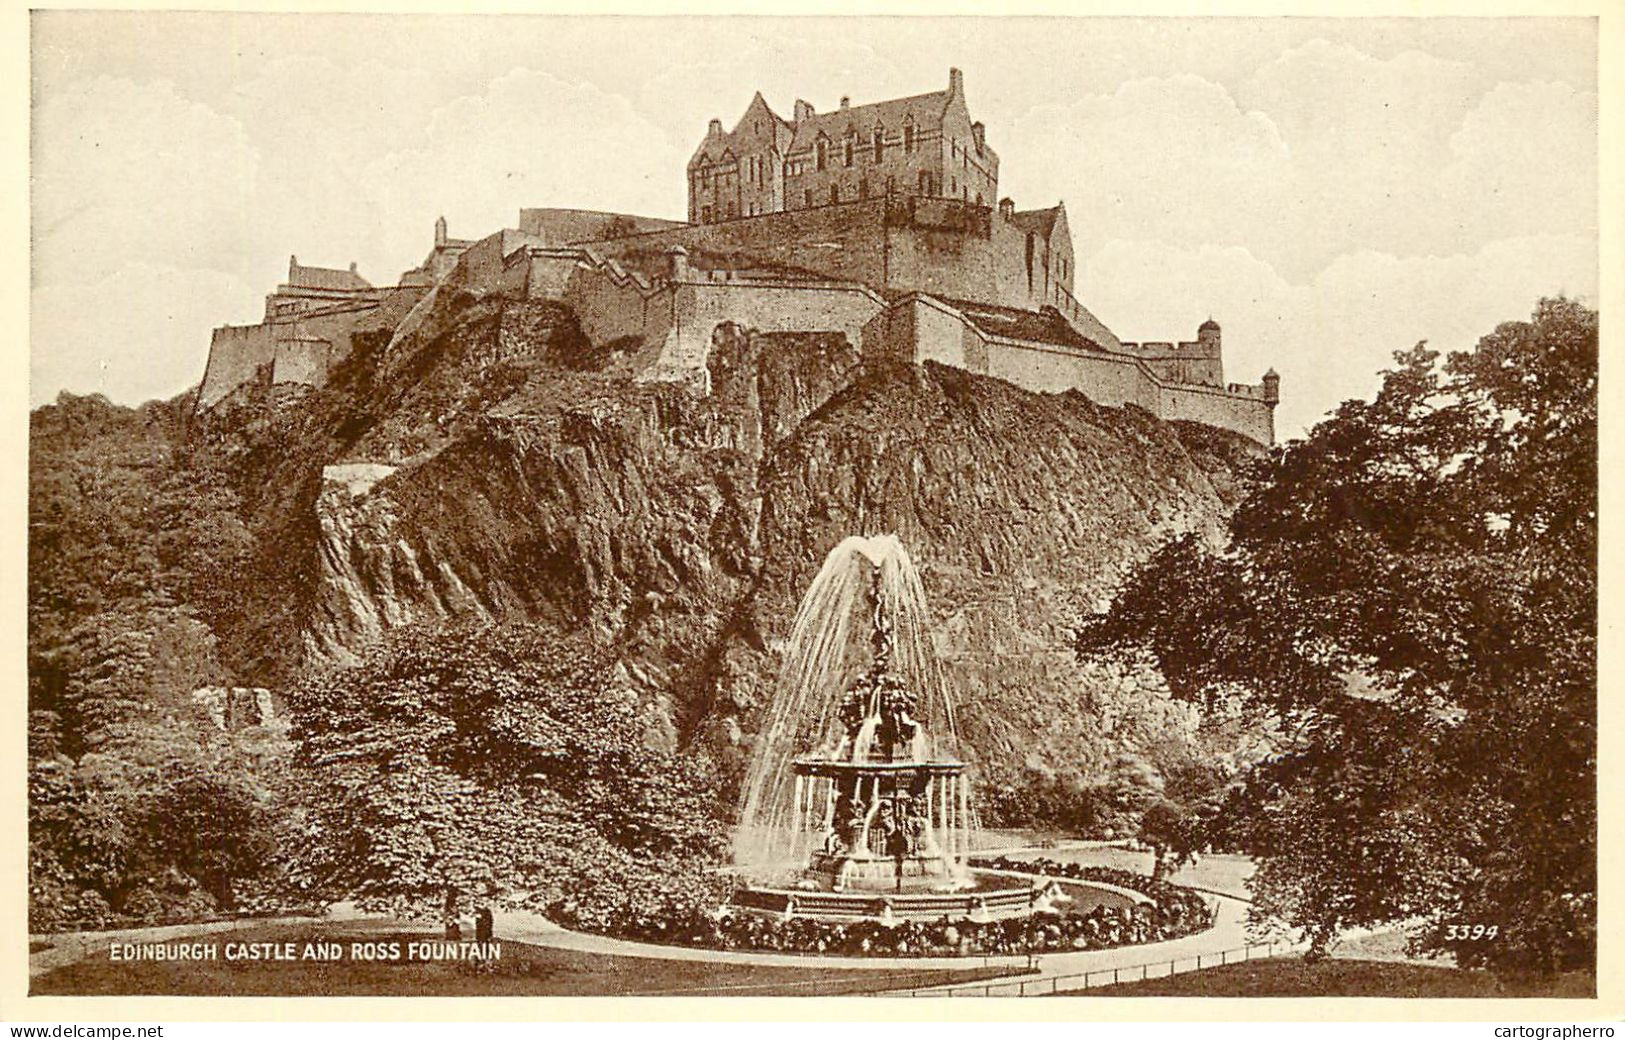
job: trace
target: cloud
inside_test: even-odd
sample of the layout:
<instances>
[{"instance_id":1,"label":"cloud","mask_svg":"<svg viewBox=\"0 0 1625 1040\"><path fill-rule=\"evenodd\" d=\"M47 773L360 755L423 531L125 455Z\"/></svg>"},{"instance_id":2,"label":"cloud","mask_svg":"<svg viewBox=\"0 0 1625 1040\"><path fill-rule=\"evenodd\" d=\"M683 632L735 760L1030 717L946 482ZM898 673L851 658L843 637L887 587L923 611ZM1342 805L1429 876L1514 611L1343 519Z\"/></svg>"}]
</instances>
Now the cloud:
<instances>
[{"instance_id":1,"label":"cloud","mask_svg":"<svg viewBox=\"0 0 1625 1040\"><path fill-rule=\"evenodd\" d=\"M1441 171L1440 184L1450 212L1462 222L1491 227L1500 234L1596 233L1598 222L1598 96L1555 82L1499 84L1464 116L1460 128L1448 138L1452 161Z\"/></svg>"},{"instance_id":2,"label":"cloud","mask_svg":"<svg viewBox=\"0 0 1625 1040\"><path fill-rule=\"evenodd\" d=\"M98 75L46 93L36 112L32 164L33 273L36 284L102 279L134 259L183 268L209 268L238 259L254 219L259 155L243 125L207 106L181 98L167 83L140 84Z\"/></svg>"},{"instance_id":3,"label":"cloud","mask_svg":"<svg viewBox=\"0 0 1625 1040\"><path fill-rule=\"evenodd\" d=\"M1282 402L1276 413L1280 436L1296 436L1347 397L1370 397L1395 352L1425 339L1437 350L1467 350L1503 321L1526 319L1539 297L1563 293L1595 302L1598 286L1596 239L1581 235L1543 235L1502 240L1465 255L1401 258L1367 249L1339 257L1308 284L1294 284L1242 247L1182 246L1148 241L1112 241L1093 253L1082 270L1085 303L1124 339L1132 340L1192 339L1201 320L1214 316L1223 327L1226 379L1253 383L1272 365L1282 377Z\"/></svg>"},{"instance_id":4,"label":"cloud","mask_svg":"<svg viewBox=\"0 0 1625 1040\"><path fill-rule=\"evenodd\" d=\"M1278 201L1290 170L1290 148L1270 119L1262 113L1242 110L1222 87L1193 75L1132 80L1109 95L1089 95L1073 103L1045 105L1032 110L1009 128L1003 155L1020 154L1021 163L1003 162L1001 190L1023 205L1045 205L1065 194L1084 240L1147 238L1228 244L1246 241L1252 229L1279 217Z\"/></svg>"},{"instance_id":5,"label":"cloud","mask_svg":"<svg viewBox=\"0 0 1625 1040\"><path fill-rule=\"evenodd\" d=\"M212 327L226 322L253 323L263 309L263 289L216 270L188 269L139 262L128 264L99 280L36 286L31 294L30 406L52 401L60 390L103 393L115 401L131 403L170 396L201 381Z\"/></svg>"},{"instance_id":6,"label":"cloud","mask_svg":"<svg viewBox=\"0 0 1625 1040\"><path fill-rule=\"evenodd\" d=\"M461 97L438 109L421 137L411 147L376 158L365 170L365 179L382 215L407 236L400 248L422 252L421 233L414 228L425 216L444 211L455 234L462 228L477 236L513 224L524 206L560 206L678 215L687 207L682 170L688 156L624 99L590 85L566 81L544 72L517 69L495 80L482 95Z\"/></svg>"}]
</instances>

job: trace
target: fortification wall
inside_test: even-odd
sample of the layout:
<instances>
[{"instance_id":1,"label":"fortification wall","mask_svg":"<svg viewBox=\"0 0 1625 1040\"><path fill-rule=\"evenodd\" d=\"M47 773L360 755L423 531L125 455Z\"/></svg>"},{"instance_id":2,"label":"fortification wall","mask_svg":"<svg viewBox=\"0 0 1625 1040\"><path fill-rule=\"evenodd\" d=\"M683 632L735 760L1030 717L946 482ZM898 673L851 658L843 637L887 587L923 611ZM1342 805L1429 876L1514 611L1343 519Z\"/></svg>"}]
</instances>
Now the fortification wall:
<instances>
[{"instance_id":1,"label":"fortification wall","mask_svg":"<svg viewBox=\"0 0 1625 1040\"><path fill-rule=\"evenodd\" d=\"M277 343L272 374L272 384L289 383L320 387L326 383L334 352L331 344L324 340L285 340Z\"/></svg>"},{"instance_id":2,"label":"fortification wall","mask_svg":"<svg viewBox=\"0 0 1625 1040\"><path fill-rule=\"evenodd\" d=\"M1162 418L1191 420L1231 430L1265 444L1273 444L1273 402L1266 398L1264 387L1235 384L1222 387L1183 386L1167 383L1139 359L1129 355L1100 352L1082 352L1059 346L987 335L951 306L925 296L911 296L892 305L868 324L863 341L865 353L921 362L931 360L1002 379L1035 392L1055 393L1078 389L1096 403L1116 407L1132 404Z\"/></svg>"},{"instance_id":3,"label":"fortification wall","mask_svg":"<svg viewBox=\"0 0 1625 1040\"><path fill-rule=\"evenodd\" d=\"M1136 355L1165 382L1202 385L1212 387L1224 387L1220 340L1216 339L1195 341L1126 343L1122 345L1126 352Z\"/></svg>"},{"instance_id":4,"label":"fortification wall","mask_svg":"<svg viewBox=\"0 0 1625 1040\"><path fill-rule=\"evenodd\" d=\"M1165 385L1162 389L1162 405L1158 415L1167 420L1190 420L1235 431L1266 445L1274 444L1273 403L1265 400L1261 387L1242 384L1229 384L1225 389L1196 386Z\"/></svg>"},{"instance_id":5,"label":"fortification wall","mask_svg":"<svg viewBox=\"0 0 1625 1040\"><path fill-rule=\"evenodd\" d=\"M633 252L661 252L678 245L693 252L744 253L756 258L837 278L881 286L886 285L885 199L795 210L701 225L685 225L673 229L590 243L591 247L607 256L623 257Z\"/></svg>"},{"instance_id":6,"label":"fortification wall","mask_svg":"<svg viewBox=\"0 0 1625 1040\"><path fill-rule=\"evenodd\" d=\"M600 211L559 208L525 208L520 210L518 230L534 237L539 245L551 247L602 240L628 233L643 233L685 226L681 222L664 219Z\"/></svg>"},{"instance_id":7,"label":"fortification wall","mask_svg":"<svg viewBox=\"0 0 1625 1040\"><path fill-rule=\"evenodd\" d=\"M250 326L223 326L213 330L208 358L199 394L197 408L201 410L211 407L240 386L256 378L261 367L274 363L276 342L274 326L262 324Z\"/></svg>"},{"instance_id":8,"label":"fortification wall","mask_svg":"<svg viewBox=\"0 0 1625 1040\"><path fill-rule=\"evenodd\" d=\"M644 342L662 342L660 354L648 379L683 378L689 373L704 373L714 331L723 323L733 323L755 332L831 332L843 334L855 346L861 343L864 327L886 308L883 298L866 287L839 283L742 283L694 281L672 284L670 310L653 309Z\"/></svg>"},{"instance_id":9,"label":"fortification wall","mask_svg":"<svg viewBox=\"0 0 1625 1040\"><path fill-rule=\"evenodd\" d=\"M648 282L618 268L575 263L562 297L574 312L583 332L597 345L632 337L642 337L646 344L658 342L670 324L671 294L670 289L658 290Z\"/></svg>"}]
</instances>

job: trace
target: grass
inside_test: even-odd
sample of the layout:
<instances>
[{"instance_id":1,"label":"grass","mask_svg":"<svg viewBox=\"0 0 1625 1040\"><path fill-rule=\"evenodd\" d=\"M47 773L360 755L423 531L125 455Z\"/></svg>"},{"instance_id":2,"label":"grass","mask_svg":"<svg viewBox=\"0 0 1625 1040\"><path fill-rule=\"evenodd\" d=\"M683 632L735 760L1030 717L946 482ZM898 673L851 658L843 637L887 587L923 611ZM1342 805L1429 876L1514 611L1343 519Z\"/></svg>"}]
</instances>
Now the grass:
<instances>
[{"instance_id":1,"label":"grass","mask_svg":"<svg viewBox=\"0 0 1625 1040\"><path fill-rule=\"evenodd\" d=\"M555 949L501 939L502 957L487 972L459 962L295 961L224 961L227 942L338 942L378 942L438 939L435 933L382 923L344 922L340 924L256 926L195 936L191 941L219 944L222 960L112 962L105 950L32 978L31 995L348 996L472 996L725 995L758 996L871 994L912 987L979 981L1009 974L1002 969L929 970L851 969L753 966L733 963L614 956Z\"/></svg>"},{"instance_id":2,"label":"grass","mask_svg":"<svg viewBox=\"0 0 1625 1040\"><path fill-rule=\"evenodd\" d=\"M1335 958L1309 963L1295 956L1257 960L1164 977L1093 988L1076 995L1102 996L1480 998L1537 997L1590 998L1596 995L1595 975L1573 972L1552 978L1500 976L1486 972L1415 964Z\"/></svg>"}]
</instances>

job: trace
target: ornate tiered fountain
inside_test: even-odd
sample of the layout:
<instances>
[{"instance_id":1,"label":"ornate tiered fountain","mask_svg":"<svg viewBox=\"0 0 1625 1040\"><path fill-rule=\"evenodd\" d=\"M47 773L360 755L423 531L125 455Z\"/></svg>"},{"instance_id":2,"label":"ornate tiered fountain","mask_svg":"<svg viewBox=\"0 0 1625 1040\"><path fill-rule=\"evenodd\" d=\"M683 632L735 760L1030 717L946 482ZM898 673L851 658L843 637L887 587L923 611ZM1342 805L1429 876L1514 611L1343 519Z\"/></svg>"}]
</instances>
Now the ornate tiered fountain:
<instances>
[{"instance_id":1,"label":"ornate tiered fountain","mask_svg":"<svg viewBox=\"0 0 1625 1040\"><path fill-rule=\"evenodd\" d=\"M754 882L736 897L736 904L754 911L835 919L979 919L1030 912L1064 896L1052 886L1040 888L1027 879L968 869L976 831L965 761L960 758L952 703L930 651L922 586L907 554L894 536L846 539L831 552L798 609L772 713L751 763L735 848L735 865ZM851 621L868 614L867 663Z\"/></svg>"},{"instance_id":2,"label":"ornate tiered fountain","mask_svg":"<svg viewBox=\"0 0 1625 1040\"><path fill-rule=\"evenodd\" d=\"M893 626L883 610L878 567L871 587L873 660L868 670L850 684L839 703L838 716L843 733L833 753L804 755L793 760L798 829L823 835L811 856L806 873L826 883L832 891L953 887L961 882L970 823L964 762L955 758L929 758L930 743L918 716L919 698L892 669Z\"/></svg>"}]
</instances>

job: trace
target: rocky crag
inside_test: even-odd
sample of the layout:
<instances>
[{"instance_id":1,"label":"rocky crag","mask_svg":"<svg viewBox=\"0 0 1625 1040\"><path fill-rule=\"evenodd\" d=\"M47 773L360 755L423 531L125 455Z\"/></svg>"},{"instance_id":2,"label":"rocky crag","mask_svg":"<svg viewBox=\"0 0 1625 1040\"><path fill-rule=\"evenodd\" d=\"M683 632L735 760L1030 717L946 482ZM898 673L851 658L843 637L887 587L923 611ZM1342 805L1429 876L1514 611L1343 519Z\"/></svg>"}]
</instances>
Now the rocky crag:
<instances>
[{"instance_id":1,"label":"rocky crag","mask_svg":"<svg viewBox=\"0 0 1625 1040\"><path fill-rule=\"evenodd\" d=\"M1077 762L1100 736L1099 677L1085 673L1067 648L1076 616L1100 603L1124 570L1165 538L1188 529L1214 534L1237 497L1251 442L1204 426L1165 423L1135 409L1100 408L1079 394L1041 395L945 366L869 366L839 334L760 334L724 325L709 351L710 393L634 379L647 351L637 340L593 346L564 306L447 292L431 297L399 330L358 335L351 356L323 389L250 386L190 423L186 445L234 476L243 521L255 535L255 559L232 609L212 620L235 683L276 688L312 666L347 660L368 643L403 625L477 618L538 618L592 631L617 648L627 677L644 695L655 737L708 752L735 773L761 715L794 604L830 546L849 533L897 532L920 564L972 748L979 758L1042 768Z\"/></svg>"}]
</instances>

